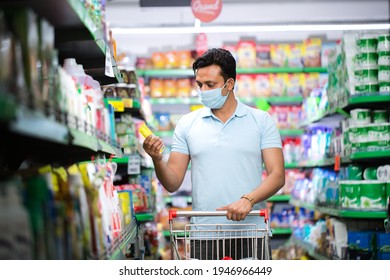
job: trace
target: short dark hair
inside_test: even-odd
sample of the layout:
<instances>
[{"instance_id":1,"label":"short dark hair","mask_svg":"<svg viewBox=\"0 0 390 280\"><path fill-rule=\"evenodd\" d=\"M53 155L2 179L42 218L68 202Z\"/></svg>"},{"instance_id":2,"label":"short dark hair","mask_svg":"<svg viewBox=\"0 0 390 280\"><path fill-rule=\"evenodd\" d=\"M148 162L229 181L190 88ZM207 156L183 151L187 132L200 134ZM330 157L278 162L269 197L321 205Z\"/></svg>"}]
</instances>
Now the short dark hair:
<instances>
[{"instance_id":1,"label":"short dark hair","mask_svg":"<svg viewBox=\"0 0 390 280\"><path fill-rule=\"evenodd\" d=\"M230 78L236 79L236 62L233 56L228 50L220 48L212 48L207 51L201 56L197 58L194 62L192 67L195 74L197 69L213 65L218 65L221 69L221 75L226 82Z\"/></svg>"}]
</instances>

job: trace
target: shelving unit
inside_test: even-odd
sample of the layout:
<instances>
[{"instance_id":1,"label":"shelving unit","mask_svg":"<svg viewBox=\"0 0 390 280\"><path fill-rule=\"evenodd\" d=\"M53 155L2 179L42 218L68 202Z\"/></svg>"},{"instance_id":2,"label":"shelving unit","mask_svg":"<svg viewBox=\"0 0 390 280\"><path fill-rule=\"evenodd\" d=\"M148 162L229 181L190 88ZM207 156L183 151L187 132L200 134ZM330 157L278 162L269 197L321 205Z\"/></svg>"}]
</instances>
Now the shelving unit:
<instances>
[{"instance_id":1,"label":"shelving unit","mask_svg":"<svg viewBox=\"0 0 390 280\"><path fill-rule=\"evenodd\" d=\"M313 123L326 123L332 120L340 121L349 115L349 111L355 108L363 107L366 108L379 108L388 109L388 105L390 101L390 92L378 93L362 94L358 94L351 97L345 100L340 99L339 103L335 104L332 104L331 109L326 112L320 112L320 114L314 118L306 121L299 126L303 128Z\"/></svg>"},{"instance_id":2,"label":"shelving unit","mask_svg":"<svg viewBox=\"0 0 390 280\"><path fill-rule=\"evenodd\" d=\"M149 222L154 220L156 213L136 213L136 220L139 222Z\"/></svg>"},{"instance_id":3,"label":"shelving unit","mask_svg":"<svg viewBox=\"0 0 390 280\"><path fill-rule=\"evenodd\" d=\"M271 228L271 233L272 231L273 236L278 235L291 235L292 233L292 229L288 228Z\"/></svg>"},{"instance_id":4,"label":"shelving unit","mask_svg":"<svg viewBox=\"0 0 390 280\"><path fill-rule=\"evenodd\" d=\"M390 93L377 93L361 94L352 96L346 100L342 100L337 104L331 104L331 109L315 118L302 124L302 129L314 123L326 124L329 122L335 122L340 121L349 116L349 112L353 109L357 108L378 109L383 109L389 112L390 104ZM347 225L348 231L350 225L356 224L356 221L363 220L367 223L366 226L373 225L377 228L377 224L388 217L388 213L385 210L344 208L340 206L324 205L317 205L298 200L292 197L289 202L292 206L300 207L314 211L324 217L327 216L339 218ZM354 152L346 156L340 157L338 164L336 158L331 158L318 161L309 161L292 164L288 167L292 168L297 167L302 168L323 167L335 165L355 164L368 166L372 165L376 166L380 164L388 164L390 159L390 149L385 150L370 150ZM318 253L312 245L295 236L294 231L289 241L304 249L312 258L324 260L325 259L337 259L340 257L328 257Z\"/></svg>"},{"instance_id":5,"label":"shelving unit","mask_svg":"<svg viewBox=\"0 0 390 280\"><path fill-rule=\"evenodd\" d=\"M40 16L48 20L55 28L55 46L59 51L59 61L62 62L64 58L72 57L76 59L78 63L83 65L86 73L94 77L101 85L122 82L123 80L116 64L114 57L110 55L114 77L105 76L106 60L106 56L109 50L109 46L104 40L103 32L93 21L80 0L60 0L54 1L36 0L32 1L16 0L6 0L1 2L1 7L12 7L19 6L30 7Z\"/></svg>"},{"instance_id":6,"label":"shelving unit","mask_svg":"<svg viewBox=\"0 0 390 280\"><path fill-rule=\"evenodd\" d=\"M298 246L302 248L313 258L317 260L329 260L331 259L317 252L315 248L310 244L292 235L290 241L291 242L298 245Z\"/></svg>"},{"instance_id":7,"label":"shelving unit","mask_svg":"<svg viewBox=\"0 0 390 280\"><path fill-rule=\"evenodd\" d=\"M386 219L387 215L386 211L374 211L368 210L366 211L362 210L344 209L340 209L328 207L319 206L304 202L296 200L291 198L290 203L291 204L298 207L302 207L310 210L314 210L324 214L342 218L346 218L367 219Z\"/></svg>"},{"instance_id":8,"label":"shelving unit","mask_svg":"<svg viewBox=\"0 0 390 280\"><path fill-rule=\"evenodd\" d=\"M59 164L66 175L66 166L90 160L92 156L122 156L122 149L116 141L103 133L81 121L77 116L72 116L67 113L47 104L43 106L35 106L12 92L6 92L3 87L0 91L0 131L2 136L0 140L0 161L1 167L5 167L2 171L2 176L12 175L14 171L19 169L21 163L27 159L30 165L36 163L38 168L43 164L52 166L56 168ZM110 48L110 44L104 40L103 31L92 19L81 1L77 0L62 0L54 1L36 0L32 1L18 0L6 0L0 2L0 8L31 8L37 16L46 20L54 28L55 38L54 47L57 51L59 63L62 64L65 58L75 58L78 64L82 64L85 72L102 85L121 82L123 81ZM90 259L126 259L126 253L131 246L136 248L135 257L140 259L141 251L139 237L139 229L134 218L131 223L119 234L111 246L95 255L89 256ZM111 62L113 77L105 75L108 66L107 60ZM62 214L56 213L59 224ZM16 146L16 150L9 148ZM59 235L65 235L64 231Z\"/></svg>"},{"instance_id":9,"label":"shelving unit","mask_svg":"<svg viewBox=\"0 0 390 280\"><path fill-rule=\"evenodd\" d=\"M135 254L137 259L140 258L140 254L141 254L139 246L136 242L134 242L137 238L139 229L134 218L127 227L120 235L116 240L112 246L105 251L99 254L99 256L93 256L92 259L96 259L103 260L107 259L112 260L122 260L126 259L126 254L128 253L130 245L135 247Z\"/></svg>"},{"instance_id":10,"label":"shelving unit","mask_svg":"<svg viewBox=\"0 0 390 280\"><path fill-rule=\"evenodd\" d=\"M283 195L275 195L271 197L268 200L267 198L267 202L288 202L290 200L291 196L289 195L281 194Z\"/></svg>"},{"instance_id":11,"label":"shelving unit","mask_svg":"<svg viewBox=\"0 0 390 280\"><path fill-rule=\"evenodd\" d=\"M2 124L2 132L4 135L1 140L3 153L3 157L8 158L16 164L20 163L27 155L39 157L40 160L52 161L61 159L65 162L72 161L78 161L88 159L92 153L101 153L107 156L113 155L122 156L122 151L118 143L111 139L106 135L102 135L92 128L86 126L75 128L67 124L67 116L63 114L61 115L46 115L44 112L32 109L22 104L18 104L13 96L5 93L0 93L0 103L4 104L6 109L0 113L0 121ZM14 144L18 145L18 153L12 152L8 147ZM73 118L77 123L77 117Z\"/></svg>"}]
</instances>

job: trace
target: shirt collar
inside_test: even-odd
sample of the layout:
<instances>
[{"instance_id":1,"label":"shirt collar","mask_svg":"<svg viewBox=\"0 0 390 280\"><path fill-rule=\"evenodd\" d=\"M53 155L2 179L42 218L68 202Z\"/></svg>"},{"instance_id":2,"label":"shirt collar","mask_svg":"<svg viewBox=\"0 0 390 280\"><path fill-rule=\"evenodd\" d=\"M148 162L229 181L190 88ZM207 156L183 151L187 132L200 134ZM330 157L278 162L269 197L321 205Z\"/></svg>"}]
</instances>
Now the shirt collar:
<instances>
[{"instance_id":1,"label":"shirt collar","mask_svg":"<svg viewBox=\"0 0 390 280\"><path fill-rule=\"evenodd\" d=\"M237 98L237 105L236 109L234 113L234 116L239 117L245 116L247 114L247 110L248 110L246 106L241 102ZM210 108L205 107L203 110L202 115L201 113L202 118L209 117L213 116L213 114Z\"/></svg>"}]
</instances>

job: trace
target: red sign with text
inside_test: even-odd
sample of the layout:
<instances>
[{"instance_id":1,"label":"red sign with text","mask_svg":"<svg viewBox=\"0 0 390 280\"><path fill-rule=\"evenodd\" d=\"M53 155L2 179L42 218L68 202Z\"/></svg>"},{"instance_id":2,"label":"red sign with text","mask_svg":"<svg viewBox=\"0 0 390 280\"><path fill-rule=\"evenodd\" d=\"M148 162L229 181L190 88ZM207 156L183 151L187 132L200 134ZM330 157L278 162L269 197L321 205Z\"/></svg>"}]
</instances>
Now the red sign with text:
<instances>
[{"instance_id":1,"label":"red sign with text","mask_svg":"<svg viewBox=\"0 0 390 280\"><path fill-rule=\"evenodd\" d=\"M207 35L204 33L200 33L196 35L195 42L195 47L197 55L200 56L207 50L208 46L208 42Z\"/></svg>"},{"instance_id":2,"label":"red sign with text","mask_svg":"<svg viewBox=\"0 0 390 280\"><path fill-rule=\"evenodd\" d=\"M191 6L194 16L202 22L210 22L212 21L219 16L220 13L222 8L222 0L192 0L191 2Z\"/></svg>"}]
</instances>

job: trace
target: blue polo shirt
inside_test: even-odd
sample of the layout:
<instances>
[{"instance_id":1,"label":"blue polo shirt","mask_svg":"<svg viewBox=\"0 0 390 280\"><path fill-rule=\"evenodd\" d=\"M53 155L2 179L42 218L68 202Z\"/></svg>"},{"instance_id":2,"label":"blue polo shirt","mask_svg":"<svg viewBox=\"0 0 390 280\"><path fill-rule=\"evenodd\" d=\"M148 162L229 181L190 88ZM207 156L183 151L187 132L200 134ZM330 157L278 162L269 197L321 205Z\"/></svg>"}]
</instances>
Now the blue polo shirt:
<instances>
[{"instance_id":1,"label":"blue polo shirt","mask_svg":"<svg viewBox=\"0 0 390 280\"><path fill-rule=\"evenodd\" d=\"M238 101L237 107L231 118L225 124L218 119L209 108L199 109L183 116L176 126L173 137L172 151L190 155L191 165L192 195L192 210L214 211L219 207L227 205L239 199L242 195L251 191L261 183L263 166L261 150L268 148L281 148L282 146L279 132L271 116L267 112L250 107ZM226 217L195 217L191 221L198 224L221 223L227 223ZM240 223L255 223L263 227L260 217L250 216ZM255 205L253 209L265 208L265 201Z\"/></svg>"}]
</instances>

